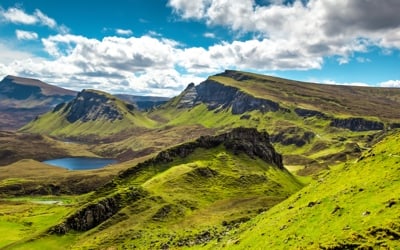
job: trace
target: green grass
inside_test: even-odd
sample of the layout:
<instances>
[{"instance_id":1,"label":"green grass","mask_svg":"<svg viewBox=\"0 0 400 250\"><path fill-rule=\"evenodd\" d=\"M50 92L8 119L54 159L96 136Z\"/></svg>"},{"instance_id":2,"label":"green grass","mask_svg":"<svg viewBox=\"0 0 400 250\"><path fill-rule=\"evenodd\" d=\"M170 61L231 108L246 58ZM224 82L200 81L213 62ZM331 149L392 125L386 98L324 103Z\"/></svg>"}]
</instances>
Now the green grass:
<instances>
[{"instance_id":1,"label":"green grass","mask_svg":"<svg viewBox=\"0 0 400 250\"><path fill-rule=\"evenodd\" d=\"M298 107L323 111L329 114L369 117L379 117L387 121L400 119L395 109L399 105L400 97L400 91L394 89L331 85L299 82L281 78L243 72L235 71L234 74L247 77L248 79L239 81L235 80L231 77L226 75L222 76L212 76L208 78L226 85L236 87L254 96L264 98L282 103L286 106L291 106L294 104Z\"/></svg>"},{"instance_id":2,"label":"green grass","mask_svg":"<svg viewBox=\"0 0 400 250\"><path fill-rule=\"evenodd\" d=\"M68 122L63 108L55 112L49 112L41 116L40 119L35 120L20 129L20 131L35 133L48 134L48 135L65 137L88 136L93 136L102 138L125 130L131 127L149 128L154 127L157 123L147 117L144 113L137 111L131 112L127 107L125 102L105 92L90 90L92 92L105 97L109 99L109 102L112 102L116 110L123 115L122 119L110 120L103 118L92 121L83 122L79 120L73 123Z\"/></svg>"},{"instance_id":3,"label":"green grass","mask_svg":"<svg viewBox=\"0 0 400 250\"><path fill-rule=\"evenodd\" d=\"M348 163L323 174L319 175L318 179L291 197L270 210L254 219L242 228L243 232L227 239L224 244L220 245L230 249L244 249L248 248L259 249L267 248L272 249L304 248L311 249L323 247L346 246L353 244L362 247L370 247L377 248L386 246L391 249L396 249L400 247L398 239L400 235L400 220L398 216L400 212L400 179L398 174L400 163L400 156L397 149L400 142L400 132L386 138L377 145L358 162Z\"/></svg>"},{"instance_id":4,"label":"green grass","mask_svg":"<svg viewBox=\"0 0 400 250\"><path fill-rule=\"evenodd\" d=\"M158 248L169 242L176 245L193 238L205 231L212 231L212 238L230 230L227 225L233 221L247 220L252 217L280 202L301 188L303 184L287 171L279 170L259 159L253 159L243 154L236 155L227 150L222 146L210 149L196 148L195 152L184 158L177 157L173 162L161 164L150 165L127 179L115 179L117 186L107 190L101 190L87 197L92 203L106 196L120 195L125 205L116 215L88 232L78 234L73 232L60 239L59 248L106 248L111 247L126 248L134 245L143 249ZM16 249L25 247L34 248L52 248L56 238L55 236L41 236L17 245ZM128 193L132 186L140 186L149 194L137 202L128 202Z\"/></svg>"},{"instance_id":5,"label":"green grass","mask_svg":"<svg viewBox=\"0 0 400 250\"><path fill-rule=\"evenodd\" d=\"M73 205L75 202L75 198L67 197L24 197L16 199L7 199L0 200L0 232L2 236L0 240L0 248L11 246L18 245L18 242L24 242L27 240L38 237L43 232L53 225L60 222L64 216L73 210ZM45 203L51 200L52 201L59 201L56 206L53 202L47 204Z\"/></svg>"}]
</instances>

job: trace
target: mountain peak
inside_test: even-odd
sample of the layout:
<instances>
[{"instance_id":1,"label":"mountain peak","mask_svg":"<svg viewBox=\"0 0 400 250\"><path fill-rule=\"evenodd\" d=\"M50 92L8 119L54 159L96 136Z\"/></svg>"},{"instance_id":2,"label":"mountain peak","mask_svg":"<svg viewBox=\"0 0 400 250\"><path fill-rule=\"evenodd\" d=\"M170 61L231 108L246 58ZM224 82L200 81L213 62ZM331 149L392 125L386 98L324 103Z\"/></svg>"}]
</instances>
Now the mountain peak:
<instances>
[{"instance_id":1,"label":"mountain peak","mask_svg":"<svg viewBox=\"0 0 400 250\"><path fill-rule=\"evenodd\" d=\"M47 96L57 95L60 96L65 96L67 95L72 96L76 94L76 92L71 90L65 89L57 86L51 85L37 79L16 76L8 75L0 82L3 89L7 88L10 93L15 92L20 92L21 88L23 88L30 91L24 91L31 94L33 92Z\"/></svg>"},{"instance_id":2,"label":"mountain peak","mask_svg":"<svg viewBox=\"0 0 400 250\"><path fill-rule=\"evenodd\" d=\"M85 89L78 93L77 97L65 106L62 112L67 114L66 118L71 124L79 120L83 122L94 121L98 119L105 119L110 121L119 120L123 119L123 114L116 103L116 98L104 92L90 89ZM59 110L59 107L56 107L55 110Z\"/></svg>"}]
</instances>

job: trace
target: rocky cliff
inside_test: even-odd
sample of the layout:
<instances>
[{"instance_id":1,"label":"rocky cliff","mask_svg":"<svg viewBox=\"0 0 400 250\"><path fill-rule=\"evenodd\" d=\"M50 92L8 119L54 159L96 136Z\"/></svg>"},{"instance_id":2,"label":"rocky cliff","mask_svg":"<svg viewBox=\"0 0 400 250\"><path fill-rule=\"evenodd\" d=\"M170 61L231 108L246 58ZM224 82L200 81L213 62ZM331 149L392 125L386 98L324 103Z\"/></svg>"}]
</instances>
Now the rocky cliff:
<instances>
[{"instance_id":1,"label":"rocky cliff","mask_svg":"<svg viewBox=\"0 0 400 250\"><path fill-rule=\"evenodd\" d=\"M132 203L139 200L147 195L146 191L140 188L133 187L121 193L117 193L110 197L102 199L94 203L89 204L85 206L67 218L66 218L64 222L57 225L49 229L49 233L56 234L65 234L71 230L80 231L86 231L91 229L105 221L113 216L124 206L128 203Z\"/></svg>"},{"instance_id":2,"label":"rocky cliff","mask_svg":"<svg viewBox=\"0 0 400 250\"><path fill-rule=\"evenodd\" d=\"M319 111L306 109L299 108L295 108L294 110L297 115L305 118L312 117L316 117L324 119L327 119L329 116Z\"/></svg>"},{"instance_id":3,"label":"rocky cliff","mask_svg":"<svg viewBox=\"0 0 400 250\"><path fill-rule=\"evenodd\" d=\"M216 136L203 136L192 142L185 143L163 151L153 158L143 162L132 168L128 169L120 174L120 178L125 178L143 170L147 167L154 164L171 162L177 157L185 158L192 153L198 148L204 148L208 149L217 147L221 145L224 145L226 149L234 152L235 154L244 153L252 157L257 157L278 168L283 170L285 169L282 162L282 156L275 151L274 147L270 143L268 132L260 132L253 128L244 128L240 127L234 129L230 132Z\"/></svg>"},{"instance_id":4,"label":"rocky cliff","mask_svg":"<svg viewBox=\"0 0 400 250\"><path fill-rule=\"evenodd\" d=\"M116 99L103 92L90 90L83 90L82 92L78 93L77 97L73 100L67 104L61 104L55 107L53 112L61 111L66 114L66 119L71 123L78 121L86 122L90 121L94 121L99 119L103 119L111 121L123 119L123 113L115 102ZM135 109L132 105L127 104L126 107L131 110Z\"/></svg>"},{"instance_id":5,"label":"rocky cliff","mask_svg":"<svg viewBox=\"0 0 400 250\"><path fill-rule=\"evenodd\" d=\"M227 109L232 108L232 114L242 114L249 111L258 110L262 112L276 111L280 110L279 104L269 100L258 98L246 93L235 87L225 85L209 79L196 86L194 84L190 84L181 95L176 108L191 108L201 103L203 103L211 110Z\"/></svg>"},{"instance_id":6,"label":"rocky cliff","mask_svg":"<svg viewBox=\"0 0 400 250\"><path fill-rule=\"evenodd\" d=\"M338 119L333 119L330 124L330 126L348 129L352 131L362 131L379 130L383 130L385 125L381 122L367 120L363 118L350 118L342 119L336 118Z\"/></svg>"}]
</instances>

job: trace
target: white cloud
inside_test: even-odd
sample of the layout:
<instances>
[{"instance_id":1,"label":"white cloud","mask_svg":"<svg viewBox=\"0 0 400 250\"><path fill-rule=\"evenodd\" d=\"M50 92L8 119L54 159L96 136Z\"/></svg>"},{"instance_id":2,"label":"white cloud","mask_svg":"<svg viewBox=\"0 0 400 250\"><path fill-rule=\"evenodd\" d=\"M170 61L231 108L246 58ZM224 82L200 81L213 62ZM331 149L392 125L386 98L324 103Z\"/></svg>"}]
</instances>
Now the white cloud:
<instances>
[{"instance_id":1,"label":"white cloud","mask_svg":"<svg viewBox=\"0 0 400 250\"><path fill-rule=\"evenodd\" d=\"M116 32L118 35L129 36L133 34L132 30L128 29L116 29Z\"/></svg>"},{"instance_id":2,"label":"white cloud","mask_svg":"<svg viewBox=\"0 0 400 250\"><path fill-rule=\"evenodd\" d=\"M64 25L58 25L56 21L45 14L40 10L36 9L33 14L28 14L22 9L14 7L11 7L6 10L0 8L0 17L6 21L17 24L32 25L42 25L58 31L61 33L66 33L70 30Z\"/></svg>"},{"instance_id":3,"label":"white cloud","mask_svg":"<svg viewBox=\"0 0 400 250\"><path fill-rule=\"evenodd\" d=\"M16 30L15 32L18 40L34 40L38 39L38 34L35 32L26 31L20 30Z\"/></svg>"},{"instance_id":4,"label":"white cloud","mask_svg":"<svg viewBox=\"0 0 400 250\"><path fill-rule=\"evenodd\" d=\"M7 11L1 10L0 15L4 17L4 19L10 22L20 24L26 24L31 25L36 23L37 22L37 18L33 15L26 14L23 10L16 8L9 8Z\"/></svg>"},{"instance_id":5,"label":"white cloud","mask_svg":"<svg viewBox=\"0 0 400 250\"><path fill-rule=\"evenodd\" d=\"M393 87L400 88L400 80L388 80L390 81L381 82L379 85L379 86L384 87Z\"/></svg>"},{"instance_id":6,"label":"white cloud","mask_svg":"<svg viewBox=\"0 0 400 250\"><path fill-rule=\"evenodd\" d=\"M10 74L14 72L10 64L15 61L25 60L26 59L36 57L32 54L27 52L22 51L19 49L14 48L8 44L7 44L0 42L0 55L1 53L0 60L0 65L4 64L3 65L3 70L8 69L6 70L10 72ZM3 71L4 74L7 74L7 71Z\"/></svg>"},{"instance_id":7,"label":"white cloud","mask_svg":"<svg viewBox=\"0 0 400 250\"><path fill-rule=\"evenodd\" d=\"M204 37L209 38L216 38L216 35L215 34L210 32L207 32L203 34Z\"/></svg>"},{"instance_id":8,"label":"white cloud","mask_svg":"<svg viewBox=\"0 0 400 250\"><path fill-rule=\"evenodd\" d=\"M178 72L175 68L178 62L177 55L182 53L179 43L165 38L154 38L149 36L122 38L124 37L105 37L101 40L87 38L68 34L64 35L60 34L41 39L45 50L54 57L52 61L44 58L24 57L9 63L0 64L0 75L14 74L24 76L38 78L46 82L73 89L80 90L84 88L93 88L100 89L114 93L119 93L123 92L139 94L171 96L176 95L190 82L194 81L198 83L202 79L190 73ZM11 49L4 47L6 51Z\"/></svg>"},{"instance_id":9,"label":"white cloud","mask_svg":"<svg viewBox=\"0 0 400 250\"><path fill-rule=\"evenodd\" d=\"M359 82L338 82L331 80L325 80L321 83L332 85L338 85L355 86L363 86L361 87L372 86L370 85L365 83Z\"/></svg>"},{"instance_id":10,"label":"white cloud","mask_svg":"<svg viewBox=\"0 0 400 250\"><path fill-rule=\"evenodd\" d=\"M195 19L206 23L211 26L224 26L240 33L255 33L262 40L269 40L269 44L276 44L281 41L292 46L285 48L289 51L301 50L306 59L313 57L318 60L322 57L331 56L339 56L338 63L347 63L351 60L354 52L366 52L370 46L376 45L384 48L393 48L400 49L400 16L397 12L400 7L400 1L396 0L375 1L331 0L312 0L306 1L296 0L291 4L283 4L282 0L272 1L267 5L257 5L255 0L232 1L228 0L208 0L194 1L170 0L168 4L183 19ZM302 61L303 57L298 57L298 61ZM310 65L319 65L317 61Z\"/></svg>"},{"instance_id":11,"label":"white cloud","mask_svg":"<svg viewBox=\"0 0 400 250\"><path fill-rule=\"evenodd\" d=\"M37 8L34 13L34 14L38 21L40 23L51 28L55 28L57 25L56 21L53 19L49 17L39 10Z\"/></svg>"},{"instance_id":12,"label":"white cloud","mask_svg":"<svg viewBox=\"0 0 400 250\"><path fill-rule=\"evenodd\" d=\"M109 36L99 40L65 33L41 39L45 51L54 58L50 60L16 53L14 58L5 48L0 46L0 52L5 54L9 59L0 58L0 74L16 74L35 77L48 82L75 89L88 88L97 88L112 92L129 92L158 95L175 95L191 81L198 83L203 75L217 73L227 68L262 72L274 70L297 70L320 69L323 65L324 58L331 55L338 59L338 63L346 63L352 60L369 62L365 57L353 58L354 52L366 52L372 46L380 46L387 51L400 48L400 20L389 7L398 7L398 0L386 0L377 4L372 1L332 0L314 0L304 1L296 0L291 4L286 4L281 0L274 0L263 6L256 4L254 0L231 1L225 0L201 0L197 1L169 0L168 4L181 21L185 19L198 20L210 26L225 26L234 34L247 34L239 37L243 40L230 42L222 41L208 47L189 47L174 40L164 38L161 34L151 31L146 36L134 37L131 30L117 29L109 29L121 37ZM10 22L22 24L41 24L60 31L62 27L56 21L37 10L31 15L17 8L11 8L7 10L0 10L0 15ZM366 83L338 83L331 80L324 83L366 86ZM397 86L399 81L389 81L380 85ZM214 39L215 33L205 32L203 36ZM243 37L255 37L246 41ZM20 34L20 38L28 36Z\"/></svg>"},{"instance_id":13,"label":"white cloud","mask_svg":"<svg viewBox=\"0 0 400 250\"><path fill-rule=\"evenodd\" d=\"M198 0L194 1L180 0L169 0L168 5L173 8L176 13L186 19L194 18L199 19L203 17L205 13L207 6L211 1L212 0Z\"/></svg>"}]
</instances>

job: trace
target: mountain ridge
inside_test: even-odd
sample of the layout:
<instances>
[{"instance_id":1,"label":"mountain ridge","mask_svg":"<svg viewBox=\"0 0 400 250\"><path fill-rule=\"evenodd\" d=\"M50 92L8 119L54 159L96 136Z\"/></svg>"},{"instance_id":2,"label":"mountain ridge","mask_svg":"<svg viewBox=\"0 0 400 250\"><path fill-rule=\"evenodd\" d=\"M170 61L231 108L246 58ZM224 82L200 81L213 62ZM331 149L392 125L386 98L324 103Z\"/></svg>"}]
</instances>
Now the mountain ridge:
<instances>
[{"instance_id":1,"label":"mountain ridge","mask_svg":"<svg viewBox=\"0 0 400 250\"><path fill-rule=\"evenodd\" d=\"M68 101L75 97L76 92L47 84L39 80L27 78L12 76L9 75L3 79L0 83L0 130L8 129L11 130L15 130L21 127L37 116L46 112L61 102Z\"/></svg>"}]
</instances>

